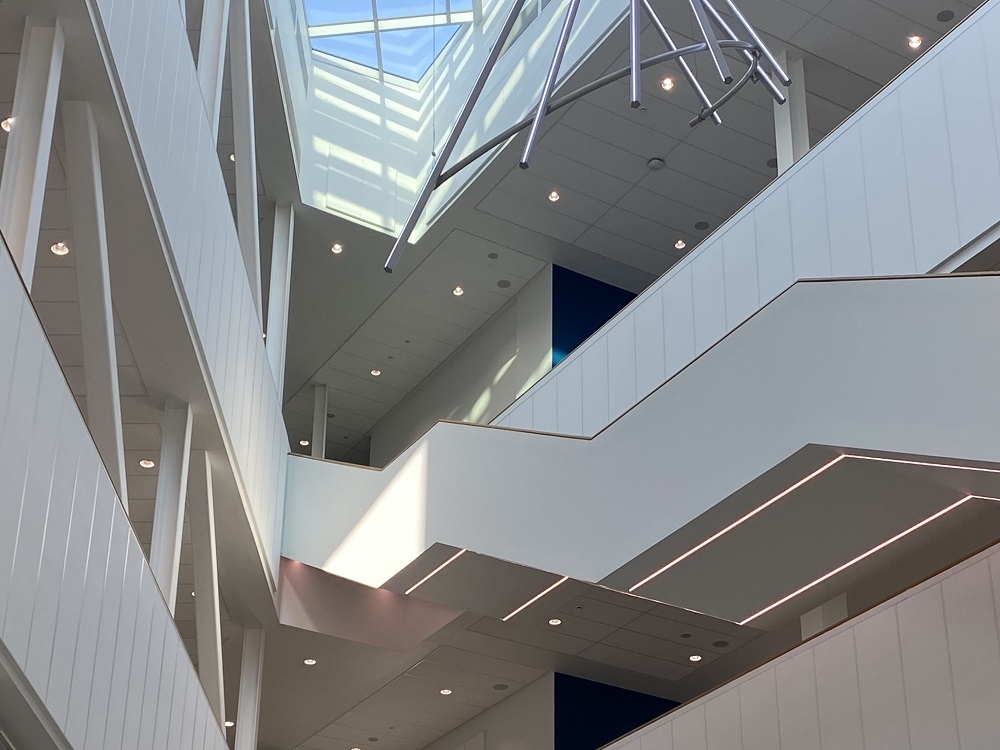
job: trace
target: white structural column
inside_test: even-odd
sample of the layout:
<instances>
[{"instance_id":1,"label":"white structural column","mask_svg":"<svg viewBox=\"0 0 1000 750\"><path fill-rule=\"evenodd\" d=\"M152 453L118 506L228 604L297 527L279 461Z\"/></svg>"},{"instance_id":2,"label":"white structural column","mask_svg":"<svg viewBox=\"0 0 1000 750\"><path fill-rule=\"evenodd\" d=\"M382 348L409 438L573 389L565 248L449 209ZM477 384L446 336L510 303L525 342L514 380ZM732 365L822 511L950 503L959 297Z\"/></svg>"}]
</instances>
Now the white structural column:
<instances>
[{"instance_id":1,"label":"white structural column","mask_svg":"<svg viewBox=\"0 0 1000 750\"><path fill-rule=\"evenodd\" d=\"M11 115L15 120L8 136L0 185L0 226L27 288L31 289L56 109L64 47L63 33L59 22L49 24L30 16L25 25Z\"/></svg>"},{"instance_id":2,"label":"white structural column","mask_svg":"<svg viewBox=\"0 0 1000 750\"><path fill-rule=\"evenodd\" d=\"M72 248L75 254L80 314L88 427L123 505L128 511L128 504L115 336L113 320L105 218L105 208L97 130L90 104L85 102L63 102L62 120L66 146L66 178L72 221Z\"/></svg>"},{"instance_id":3,"label":"white structural column","mask_svg":"<svg viewBox=\"0 0 1000 750\"><path fill-rule=\"evenodd\" d=\"M225 721L225 710L220 612L212 471L208 453L198 450L191 453L188 489L188 507L194 570L195 616L199 675L205 692L221 727Z\"/></svg>"},{"instance_id":4,"label":"white structural column","mask_svg":"<svg viewBox=\"0 0 1000 750\"><path fill-rule=\"evenodd\" d=\"M192 425L192 416L189 404L166 406L154 513L150 557L150 567L171 613L174 614L184 513L187 491Z\"/></svg>"},{"instance_id":5,"label":"white structural column","mask_svg":"<svg viewBox=\"0 0 1000 750\"><path fill-rule=\"evenodd\" d=\"M264 635L263 629L246 629L244 633L242 656L234 750L257 750L257 743L262 671L263 671Z\"/></svg>"},{"instance_id":6,"label":"white structural column","mask_svg":"<svg viewBox=\"0 0 1000 750\"><path fill-rule=\"evenodd\" d=\"M801 56L789 56L784 51L778 57L779 62L793 81L786 91L787 101L783 106L773 102L775 120L776 154L778 174L782 174L807 153L810 147L804 74L804 62Z\"/></svg>"},{"instance_id":7,"label":"white structural column","mask_svg":"<svg viewBox=\"0 0 1000 750\"><path fill-rule=\"evenodd\" d=\"M270 283L268 303L266 350L279 395L283 393L284 366L286 351L289 292L294 231L294 210L291 204L278 204L275 208L274 225L272 245Z\"/></svg>"},{"instance_id":8,"label":"white structural column","mask_svg":"<svg viewBox=\"0 0 1000 750\"><path fill-rule=\"evenodd\" d=\"M311 457L325 458L325 452L327 433L328 388L327 384L314 384L314 399L313 430L311 448Z\"/></svg>"},{"instance_id":9,"label":"white structural column","mask_svg":"<svg viewBox=\"0 0 1000 750\"><path fill-rule=\"evenodd\" d=\"M238 236L259 318L262 319L256 148L255 143L254 100L252 83L249 0L231 0L229 32L233 109L237 218Z\"/></svg>"},{"instance_id":10,"label":"white structural column","mask_svg":"<svg viewBox=\"0 0 1000 750\"><path fill-rule=\"evenodd\" d=\"M230 9L230 0L204 0L198 49L197 71L213 138L217 142L224 73L224 67Z\"/></svg>"}]
</instances>

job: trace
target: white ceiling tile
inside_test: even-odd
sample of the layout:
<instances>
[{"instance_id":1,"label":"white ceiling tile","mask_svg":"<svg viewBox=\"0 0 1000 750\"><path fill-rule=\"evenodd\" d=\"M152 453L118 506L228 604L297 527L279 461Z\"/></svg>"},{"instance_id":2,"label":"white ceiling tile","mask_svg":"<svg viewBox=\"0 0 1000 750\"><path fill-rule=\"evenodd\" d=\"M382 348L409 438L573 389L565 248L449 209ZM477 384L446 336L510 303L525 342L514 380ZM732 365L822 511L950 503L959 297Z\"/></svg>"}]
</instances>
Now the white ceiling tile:
<instances>
[{"instance_id":1,"label":"white ceiling tile","mask_svg":"<svg viewBox=\"0 0 1000 750\"><path fill-rule=\"evenodd\" d=\"M587 223L547 209L534 202L525 200L510 194L498 190L490 193L476 206L480 211L499 217L565 242L571 243L585 231Z\"/></svg>"},{"instance_id":2,"label":"white ceiling tile","mask_svg":"<svg viewBox=\"0 0 1000 750\"><path fill-rule=\"evenodd\" d=\"M542 209L571 217L581 222L587 222L607 209L609 204L588 196L570 187L573 183L554 183L541 174L531 170L523 170L516 166L500 181L496 189L504 191L514 196L518 196ZM556 203L547 198L552 191L558 192L561 197Z\"/></svg>"},{"instance_id":3,"label":"white ceiling tile","mask_svg":"<svg viewBox=\"0 0 1000 750\"><path fill-rule=\"evenodd\" d=\"M577 241L580 246L640 269L657 276L666 272L679 258L609 231L596 226L591 228ZM616 215L626 213L616 210ZM630 222L631 226L635 227L635 222Z\"/></svg>"}]
</instances>

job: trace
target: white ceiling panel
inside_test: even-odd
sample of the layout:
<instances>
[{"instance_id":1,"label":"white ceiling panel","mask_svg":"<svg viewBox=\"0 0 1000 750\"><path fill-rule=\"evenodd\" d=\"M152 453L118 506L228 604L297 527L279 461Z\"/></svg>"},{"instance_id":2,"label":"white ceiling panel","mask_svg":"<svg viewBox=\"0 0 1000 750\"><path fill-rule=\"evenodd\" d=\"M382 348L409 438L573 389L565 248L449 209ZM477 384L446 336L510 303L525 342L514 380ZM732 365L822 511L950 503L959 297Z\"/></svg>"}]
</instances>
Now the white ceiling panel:
<instances>
[{"instance_id":1,"label":"white ceiling panel","mask_svg":"<svg viewBox=\"0 0 1000 750\"><path fill-rule=\"evenodd\" d=\"M578 241L579 245L655 275L660 275L670 268L679 258L657 250L597 227L591 227Z\"/></svg>"},{"instance_id":2,"label":"white ceiling panel","mask_svg":"<svg viewBox=\"0 0 1000 750\"><path fill-rule=\"evenodd\" d=\"M695 670L678 664L628 650L615 647L605 643L599 643L591 646L580 655L586 659L604 663L619 668L663 677L667 679L677 680L689 674Z\"/></svg>"},{"instance_id":3,"label":"white ceiling panel","mask_svg":"<svg viewBox=\"0 0 1000 750\"><path fill-rule=\"evenodd\" d=\"M544 148L538 148L533 152L529 172L554 185L572 186L573 190L607 204L612 204L618 201L631 186L631 182L613 176L593 167Z\"/></svg>"},{"instance_id":4,"label":"white ceiling panel","mask_svg":"<svg viewBox=\"0 0 1000 750\"><path fill-rule=\"evenodd\" d=\"M447 358L455 347L431 335L417 331L413 321L400 320L396 316L388 320L382 320L376 317L370 318L358 330L358 336L382 343L391 348L406 348L418 353L421 357L439 362Z\"/></svg>"},{"instance_id":5,"label":"white ceiling panel","mask_svg":"<svg viewBox=\"0 0 1000 750\"><path fill-rule=\"evenodd\" d=\"M591 221L609 208L609 204L583 194L564 183L555 183L545 175L532 169L524 170L514 167L498 185L498 189L523 199L551 212L570 217L584 223ZM561 200L553 202L547 198L552 191L558 191Z\"/></svg>"},{"instance_id":6,"label":"white ceiling panel","mask_svg":"<svg viewBox=\"0 0 1000 750\"><path fill-rule=\"evenodd\" d=\"M536 258L515 250L507 245L489 241L473 233L456 229L449 233L435 252L424 262L431 268L439 269L439 263L449 264L459 258L468 262L480 262L497 272L527 280L535 276L545 264ZM491 252L498 257L490 257Z\"/></svg>"},{"instance_id":7,"label":"white ceiling panel","mask_svg":"<svg viewBox=\"0 0 1000 750\"><path fill-rule=\"evenodd\" d=\"M422 356L406 348L398 346L391 346L381 342L373 340L361 335L355 335L344 345L343 350L369 362L391 361L393 370L398 369L422 378L431 373L440 362Z\"/></svg>"},{"instance_id":8,"label":"white ceiling panel","mask_svg":"<svg viewBox=\"0 0 1000 750\"><path fill-rule=\"evenodd\" d=\"M649 117L650 127L631 120L632 110L619 106L615 113L598 105L600 101L601 92L613 90L616 86L609 86L594 94L594 104L589 100L583 100L572 105L569 112L560 120L561 124L575 129L628 151L647 160L655 156L661 156L672 149L677 140L654 128L660 127L660 123ZM624 117L616 112L626 113Z\"/></svg>"},{"instance_id":9,"label":"white ceiling panel","mask_svg":"<svg viewBox=\"0 0 1000 750\"><path fill-rule=\"evenodd\" d=\"M571 244L587 229L587 223L547 209L537 202L525 200L503 191L498 190L492 192L480 201L477 207L480 211L521 225L545 235Z\"/></svg>"},{"instance_id":10,"label":"white ceiling panel","mask_svg":"<svg viewBox=\"0 0 1000 750\"><path fill-rule=\"evenodd\" d=\"M686 175L682 175L672 169L650 170L638 184L643 188L656 193L679 203L695 207L700 206L713 206L713 215L729 216L734 213L747 202L744 198L723 188Z\"/></svg>"},{"instance_id":11,"label":"white ceiling panel","mask_svg":"<svg viewBox=\"0 0 1000 750\"><path fill-rule=\"evenodd\" d=\"M630 239L663 254L681 256L674 246L677 240L701 233L694 229L692 222L686 228L672 227L661 221L655 221L617 207L610 210L597 222L595 226L613 234Z\"/></svg>"},{"instance_id":12,"label":"white ceiling panel","mask_svg":"<svg viewBox=\"0 0 1000 750\"><path fill-rule=\"evenodd\" d=\"M582 155L587 154L587 164L591 167L629 182L636 182L646 173L648 157L638 155L627 150L617 143L610 143L570 127L560 122L553 127L550 136L544 142L544 148L569 158L580 159Z\"/></svg>"},{"instance_id":13,"label":"white ceiling panel","mask_svg":"<svg viewBox=\"0 0 1000 750\"><path fill-rule=\"evenodd\" d=\"M790 40L797 46L840 67L876 81L889 81L912 59L919 55L907 56L905 51L911 52L902 38L898 52L889 50L862 38L859 34L847 31L819 17L815 17Z\"/></svg>"}]
</instances>

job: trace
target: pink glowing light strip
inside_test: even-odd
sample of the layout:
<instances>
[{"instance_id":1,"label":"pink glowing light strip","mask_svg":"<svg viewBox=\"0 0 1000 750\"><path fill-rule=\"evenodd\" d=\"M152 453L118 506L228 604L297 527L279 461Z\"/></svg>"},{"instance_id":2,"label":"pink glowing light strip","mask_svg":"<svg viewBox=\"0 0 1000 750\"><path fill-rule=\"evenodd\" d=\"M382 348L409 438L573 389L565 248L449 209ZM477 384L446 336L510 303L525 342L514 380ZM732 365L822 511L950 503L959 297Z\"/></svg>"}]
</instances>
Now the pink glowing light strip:
<instances>
[{"instance_id":1,"label":"pink glowing light strip","mask_svg":"<svg viewBox=\"0 0 1000 750\"><path fill-rule=\"evenodd\" d=\"M566 581L569 577L564 575L562 578L532 598L520 606L502 619L505 622L513 617L541 598L555 589Z\"/></svg>"},{"instance_id":2,"label":"pink glowing light strip","mask_svg":"<svg viewBox=\"0 0 1000 750\"><path fill-rule=\"evenodd\" d=\"M877 462L949 469L985 473L1000 474L1000 469L930 462L883 457L846 454L844 458Z\"/></svg>"},{"instance_id":3,"label":"pink glowing light strip","mask_svg":"<svg viewBox=\"0 0 1000 750\"><path fill-rule=\"evenodd\" d=\"M964 504L977 496L967 495L960 500L952 504L856 557L768 606L740 622L739 625L745 625L764 614L783 604L872 555Z\"/></svg>"},{"instance_id":4,"label":"pink glowing light strip","mask_svg":"<svg viewBox=\"0 0 1000 750\"><path fill-rule=\"evenodd\" d=\"M627 592L631 593L721 537L734 529L832 467L847 457L846 455L839 455L824 465L761 505L719 531L629 588Z\"/></svg>"},{"instance_id":5,"label":"pink glowing light strip","mask_svg":"<svg viewBox=\"0 0 1000 750\"><path fill-rule=\"evenodd\" d=\"M467 551L465 548L461 549L451 557L432 571L406 591L405 594L409 595L420 586L457 559Z\"/></svg>"}]
</instances>

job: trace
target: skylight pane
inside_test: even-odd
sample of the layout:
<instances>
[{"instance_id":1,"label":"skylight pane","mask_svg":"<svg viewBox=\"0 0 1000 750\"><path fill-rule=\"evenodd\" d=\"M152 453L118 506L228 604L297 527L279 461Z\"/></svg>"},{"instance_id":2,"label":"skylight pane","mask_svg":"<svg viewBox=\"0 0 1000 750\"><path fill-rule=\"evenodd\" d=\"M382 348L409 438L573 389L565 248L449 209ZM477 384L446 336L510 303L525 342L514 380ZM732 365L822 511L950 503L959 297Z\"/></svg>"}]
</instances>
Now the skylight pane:
<instances>
[{"instance_id":1,"label":"skylight pane","mask_svg":"<svg viewBox=\"0 0 1000 750\"><path fill-rule=\"evenodd\" d=\"M452 13L463 12L469 12L473 11L473 0L451 0L451 9Z\"/></svg>"},{"instance_id":2,"label":"skylight pane","mask_svg":"<svg viewBox=\"0 0 1000 750\"><path fill-rule=\"evenodd\" d=\"M316 37L312 39L313 49L326 54L365 66L377 69L378 65L378 60L375 37L375 33L361 33L324 37Z\"/></svg>"},{"instance_id":3,"label":"skylight pane","mask_svg":"<svg viewBox=\"0 0 1000 750\"><path fill-rule=\"evenodd\" d=\"M447 13L447 0L377 0L378 17L383 19L404 18Z\"/></svg>"},{"instance_id":4,"label":"skylight pane","mask_svg":"<svg viewBox=\"0 0 1000 750\"><path fill-rule=\"evenodd\" d=\"M361 21L371 21L373 17L371 0L305 0L307 24L311 26L327 25Z\"/></svg>"},{"instance_id":5,"label":"skylight pane","mask_svg":"<svg viewBox=\"0 0 1000 750\"><path fill-rule=\"evenodd\" d=\"M387 73L413 81L419 81L430 68L435 59L456 34L462 24L452 24L381 32L381 38L383 69Z\"/></svg>"}]
</instances>

